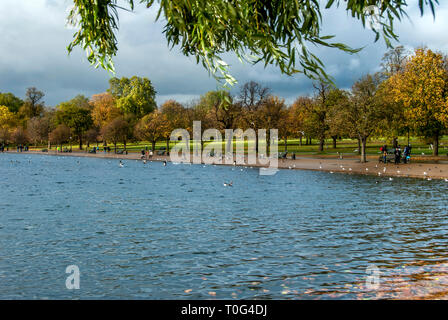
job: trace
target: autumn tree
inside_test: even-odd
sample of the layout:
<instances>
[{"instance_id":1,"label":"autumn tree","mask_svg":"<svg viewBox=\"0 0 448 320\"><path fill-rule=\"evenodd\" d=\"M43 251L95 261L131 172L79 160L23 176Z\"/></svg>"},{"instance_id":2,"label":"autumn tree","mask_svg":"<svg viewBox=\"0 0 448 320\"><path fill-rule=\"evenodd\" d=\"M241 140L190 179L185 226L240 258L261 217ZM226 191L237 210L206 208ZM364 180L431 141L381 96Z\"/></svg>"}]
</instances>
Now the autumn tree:
<instances>
[{"instance_id":1,"label":"autumn tree","mask_svg":"<svg viewBox=\"0 0 448 320\"><path fill-rule=\"evenodd\" d=\"M86 131L92 126L93 122L90 111L88 108L88 104L84 104L87 98L84 99L78 96L71 100L66 102L61 103L57 108L56 118L58 124L65 124L71 129L73 134L78 138L79 144L79 149L82 150L83 148L83 136Z\"/></svg>"},{"instance_id":2,"label":"autumn tree","mask_svg":"<svg viewBox=\"0 0 448 320\"><path fill-rule=\"evenodd\" d=\"M92 118L94 125L100 128L104 127L108 122L122 114L120 109L116 107L116 102L114 97L108 92L99 94L93 95L90 102L93 107L91 114L92 114Z\"/></svg>"},{"instance_id":3,"label":"autumn tree","mask_svg":"<svg viewBox=\"0 0 448 320\"><path fill-rule=\"evenodd\" d=\"M299 137L299 141L300 147L302 144L302 139L305 135L306 125L305 127L306 110L308 109L308 105L313 103L312 99L308 97L298 97L291 106L289 111L289 115L291 123L291 133L297 137Z\"/></svg>"},{"instance_id":4,"label":"autumn tree","mask_svg":"<svg viewBox=\"0 0 448 320\"><path fill-rule=\"evenodd\" d=\"M142 118L145 115L154 111L157 107L155 99L156 92L149 79L135 76L131 78L122 77L121 79L113 78L109 81L110 87L108 90L116 100L117 107L126 115L132 114L138 119Z\"/></svg>"},{"instance_id":5,"label":"autumn tree","mask_svg":"<svg viewBox=\"0 0 448 320\"><path fill-rule=\"evenodd\" d=\"M155 150L156 141L166 138L169 127L168 128L167 120L165 115L159 111L156 111L143 117L138 123L135 129L135 135L141 139L147 141L151 142L152 146L152 150ZM169 152L169 147L166 151Z\"/></svg>"},{"instance_id":6,"label":"autumn tree","mask_svg":"<svg viewBox=\"0 0 448 320\"><path fill-rule=\"evenodd\" d=\"M263 118L263 126L267 131L267 140L269 145L270 139L270 129L275 129L279 130L279 136L284 139L285 145L285 151L287 148L287 140L289 132L287 129L289 128L287 122L287 110L286 105L284 100L276 96L269 96L266 100L262 107L259 111L259 115L262 120Z\"/></svg>"},{"instance_id":7,"label":"autumn tree","mask_svg":"<svg viewBox=\"0 0 448 320\"><path fill-rule=\"evenodd\" d=\"M29 137L30 141L32 141L35 145L39 144L43 144L44 141L48 141L49 137L49 133L51 132L52 126L51 120L49 116L45 117L34 117L28 120L27 125L27 130Z\"/></svg>"},{"instance_id":8,"label":"autumn tree","mask_svg":"<svg viewBox=\"0 0 448 320\"><path fill-rule=\"evenodd\" d=\"M379 127L385 116L384 109L384 105L378 101L377 91L380 83L380 78L378 74L372 75L368 74L356 82L352 87L352 94L350 98L350 103L347 104L343 116L345 116L347 128L352 135L357 137L361 145L361 162L366 162L366 150L367 140Z\"/></svg>"},{"instance_id":9,"label":"autumn tree","mask_svg":"<svg viewBox=\"0 0 448 320\"><path fill-rule=\"evenodd\" d=\"M113 143L115 152L116 154L117 148L117 144L122 140L125 144L126 149L126 142L128 139L130 131L130 125L126 118L121 116L116 118L112 120L106 125L101 129L101 133L104 139Z\"/></svg>"},{"instance_id":10,"label":"autumn tree","mask_svg":"<svg viewBox=\"0 0 448 320\"><path fill-rule=\"evenodd\" d=\"M349 93L343 90L333 88L328 92L327 99L327 104L328 108L326 120L327 126L327 135L332 138L333 148L337 148L337 139L348 134L346 125L346 121L343 110L346 109L349 102Z\"/></svg>"},{"instance_id":11,"label":"autumn tree","mask_svg":"<svg viewBox=\"0 0 448 320\"><path fill-rule=\"evenodd\" d=\"M64 124L59 124L55 129L51 131L49 137L50 141L56 145L59 145L62 150L63 143L64 143L68 142L71 136L71 132L69 127Z\"/></svg>"},{"instance_id":12,"label":"autumn tree","mask_svg":"<svg viewBox=\"0 0 448 320\"><path fill-rule=\"evenodd\" d=\"M28 136L26 130L22 127L21 126L14 129L11 134L11 141L17 145L21 145L25 144L29 141Z\"/></svg>"},{"instance_id":13,"label":"autumn tree","mask_svg":"<svg viewBox=\"0 0 448 320\"><path fill-rule=\"evenodd\" d=\"M164 115L166 122L165 138L167 151L169 152L170 135L173 130L178 129L185 129L189 126L188 121L187 113L184 106L178 102L174 100L167 100L160 108L160 112Z\"/></svg>"},{"instance_id":14,"label":"autumn tree","mask_svg":"<svg viewBox=\"0 0 448 320\"><path fill-rule=\"evenodd\" d=\"M433 142L433 154L438 156L439 138L448 124L448 75L447 60L440 53L436 53L428 49L419 48L415 50L415 53L406 60L403 70L395 74L389 78L388 83L394 98L396 102L404 104L404 115L410 126L414 128L417 133L427 138L432 138Z\"/></svg>"}]
</instances>

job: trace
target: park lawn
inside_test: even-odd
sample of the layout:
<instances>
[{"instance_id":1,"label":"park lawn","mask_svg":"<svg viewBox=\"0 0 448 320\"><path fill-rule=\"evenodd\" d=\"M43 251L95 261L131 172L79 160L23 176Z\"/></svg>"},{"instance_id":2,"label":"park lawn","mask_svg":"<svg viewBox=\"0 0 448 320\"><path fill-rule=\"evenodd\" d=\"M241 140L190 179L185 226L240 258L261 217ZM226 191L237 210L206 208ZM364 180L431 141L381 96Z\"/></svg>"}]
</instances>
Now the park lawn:
<instances>
[{"instance_id":1,"label":"park lawn","mask_svg":"<svg viewBox=\"0 0 448 320\"><path fill-rule=\"evenodd\" d=\"M337 155L340 153L347 155L354 155L358 154L358 144L356 140L350 139L342 139L337 141L337 147L333 148L332 139L327 139L324 147L324 151L318 152L318 140L312 140L312 145L305 145L303 139L301 147L299 139L288 139L287 144L287 149L289 153L294 153L297 155ZM415 155L421 155L423 154L428 156L433 155L429 145L425 144L422 140L416 137L411 137L410 142L412 146L412 153ZM368 142L366 150L367 155L379 155L381 146L385 143L385 139L376 139ZM133 142L127 144L126 149L130 152L139 152L143 149L151 149L152 143L145 141ZM446 155L448 150L448 136L445 136L440 139L439 155ZM162 148L166 148L166 141L158 141L156 144L156 150ZM407 143L407 137L400 137L398 142L403 148ZM282 153L285 149L283 140L279 140L278 151ZM38 150L46 148L48 146L37 146L30 149ZM72 151L79 151L79 146L72 144ZM117 149L123 149L123 144L117 144ZM236 143L242 143L233 141L234 151L236 150ZM170 142L170 148L174 147L174 142ZM244 142L245 149L247 149L247 141ZM97 145L97 144L90 144L90 148ZM98 146L102 149L102 144L99 142ZM190 148L193 149L193 143L190 143ZM113 145L107 144L113 150ZM63 147L70 147L66 143ZM87 149L87 145L84 145L83 149ZM391 143L387 143L390 148ZM208 146L207 142L203 145ZM222 142L224 151L224 142Z\"/></svg>"}]
</instances>

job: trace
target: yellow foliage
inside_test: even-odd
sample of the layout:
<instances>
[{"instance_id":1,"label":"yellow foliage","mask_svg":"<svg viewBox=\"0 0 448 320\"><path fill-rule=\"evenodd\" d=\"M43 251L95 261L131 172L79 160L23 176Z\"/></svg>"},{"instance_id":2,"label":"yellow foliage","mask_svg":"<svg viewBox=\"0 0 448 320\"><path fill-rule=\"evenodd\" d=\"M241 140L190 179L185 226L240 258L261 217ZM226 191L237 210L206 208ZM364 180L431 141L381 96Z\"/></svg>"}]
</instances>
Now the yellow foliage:
<instances>
[{"instance_id":1,"label":"yellow foliage","mask_svg":"<svg viewBox=\"0 0 448 320\"><path fill-rule=\"evenodd\" d=\"M6 127L10 126L14 118L14 114L11 112L9 110L6 106L0 106L0 127Z\"/></svg>"},{"instance_id":2,"label":"yellow foliage","mask_svg":"<svg viewBox=\"0 0 448 320\"><path fill-rule=\"evenodd\" d=\"M428 49L417 49L414 55L409 58L406 62L403 71L395 74L388 80L388 85L395 101L403 104L405 109L405 116L416 128L420 128L427 132L433 130L439 130L440 125L448 126L448 77L446 60L441 54L435 53Z\"/></svg>"}]
</instances>

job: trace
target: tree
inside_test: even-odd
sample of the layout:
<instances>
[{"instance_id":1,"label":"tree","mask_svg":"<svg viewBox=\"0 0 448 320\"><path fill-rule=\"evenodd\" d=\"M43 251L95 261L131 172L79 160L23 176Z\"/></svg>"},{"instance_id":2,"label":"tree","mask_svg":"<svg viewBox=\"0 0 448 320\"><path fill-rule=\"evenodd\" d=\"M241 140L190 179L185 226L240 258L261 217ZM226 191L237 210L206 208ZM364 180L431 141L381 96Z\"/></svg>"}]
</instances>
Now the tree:
<instances>
[{"instance_id":1,"label":"tree","mask_svg":"<svg viewBox=\"0 0 448 320\"><path fill-rule=\"evenodd\" d=\"M241 112L241 108L239 104L233 102L233 98L228 91L222 90L215 91L208 91L205 95L201 96L200 103L208 108L213 118L216 123L216 127L222 130L229 129L233 129L239 116Z\"/></svg>"},{"instance_id":2,"label":"tree","mask_svg":"<svg viewBox=\"0 0 448 320\"><path fill-rule=\"evenodd\" d=\"M278 129L280 137L284 139L285 143L285 152L287 147L288 126L286 122L287 116L287 111L284 99L282 99L276 96L269 96L263 106L260 110L260 116L263 120L263 125L267 132L267 140L269 145L270 139L270 129Z\"/></svg>"},{"instance_id":3,"label":"tree","mask_svg":"<svg viewBox=\"0 0 448 320\"><path fill-rule=\"evenodd\" d=\"M93 122L90 111L90 110L85 107L87 106L82 103L84 100L77 97L69 101L61 103L57 108L56 116L58 124L64 124L71 128L73 134L78 138L79 144L79 149L82 150L83 148L83 134L92 126Z\"/></svg>"},{"instance_id":4,"label":"tree","mask_svg":"<svg viewBox=\"0 0 448 320\"><path fill-rule=\"evenodd\" d=\"M93 109L91 113L94 125L100 128L104 127L105 125L113 119L123 114L121 112L116 106L116 102L114 97L108 92L104 93L98 94L92 96L91 101L92 106L93 104Z\"/></svg>"},{"instance_id":5,"label":"tree","mask_svg":"<svg viewBox=\"0 0 448 320\"><path fill-rule=\"evenodd\" d=\"M348 130L353 135L357 137L361 145L361 162L366 162L366 150L367 140L378 128L381 123L384 119L384 105L378 100L377 92L380 81L380 77L378 74L374 75L368 74L355 83L352 88L352 95L350 98L350 103L347 104L343 116L345 117Z\"/></svg>"},{"instance_id":6,"label":"tree","mask_svg":"<svg viewBox=\"0 0 448 320\"><path fill-rule=\"evenodd\" d=\"M414 54L406 60L403 71L395 74L387 81L396 102L403 104L405 117L410 125L415 129L417 133L427 138L433 138L433 155L438 156L439 137L448 124L448 74L447 59L440 54L427 49L420 48L416 50Z\"/></svg>"},{"instance_id":7,"label":"tree","mask_svg":"<svg viewBox=\"0 0 448 320\"><path fill-rule=\"evenodd\" d=\"M116 78L112 78L109 82L111 87L108 90L116 100L117 107L125 114L132 114L138 119L142 118L145 115L154 111L157 107L155 100L156 92L149 79L135 76L129 79L124 77L120 79Z\"/></svg>"},{"instance_id":8,"label":"tree","mask_svg":"<svg viewBox=\"0 0 448 320\"><path fill-rule=\"evenodd\" d=\"M11 135L11 141L17 145L22 145L27 143L28 141L28 137L26 132L24 128L23 127L19 127L15 128Z\"/></svg>"},{"instance_id":9,"label":"tree","mask_svg":"<svg viewBox=\"0 0 448 320\"><path fill-rule=\"evenodd\" d=\"M24 102L22 100L11 93L0 93L0 106L6 106L9 110L9 111L13 113L17 113Z\"/></svg>"},{"instance_id":10,"label":"tree","mask_svg":"<svg viewBox=\"0 0 448 320\"><path fill-rule=\"evenodd\" d=\"M0 127L11 127L14 121L14 115L9 109L7 106L4 106L0 105Z\"/></svg>"},{"instance_id":11,"label":"tree","mask_svg":"<svg viewBox=\"0 0 448 320\"><path fill-rule=\"evenodd\" d=\"M117 143L121 141L125 141L128 139L130 127L129 122L123 117L119 117L110 121L106 126L102 128L101 133L105 139L112 142L114 147L116 153L117 147Z\"/></svg>"},{"instance_id":12,"label":"tree","mask_svg":"<svg viewBox=\"0 0 448 320\"><path fill-rule=\"evenodd\" d=\"M333 148L337 148L337 139L348 134L346 126L346 120L343 111L347 106L349 102L349 93L343 90L337 89L331 89L328 93L327 99L328 111L326 119L327 125L327 135L332 138L333 144Z\"/></svg>"},{"instance_id":13,"label":"tree","mask_svg":"<svg viewBox=\"0 0 448 320\"><path fill-rule=\"evenodd\" d=\"M52 128L50 117L35 117L28 120L27 125L27 131L30 141L37 145L38 144L43 144L43 142L48 140L50 131L51 133L51 126Z\"/></svg>"},{"instance_id":14,"label":"tree","mask_svg":"<svg viewBox=\"0 0 448 320\"><path fill-rule=\"evenodd\" d=\"M336 0L319 1L313 0L291 1L287 0L267 1L238 0L234 1L217 0L199 1L179 0L175 2L167 0L159 0L158 18L162 16L165 22L164 32L169 46L179 45L183 54L187 56L195 56L197 61L214 74L219 70L226 81L233 84L235 80L227 73L227 66L221 59L222 54L232 51L239 57L254 63L260 62L277 66L281 72L290 75L300 71L311 77L327 78L322 62L308 48L309 44L335 48L351 53L359 51L340 43L331 42L332 36L321 34L322 26L322 11L331 7L340 7L348 12L352 17L360 20L364 25L374 18L380 18L380 28L371 28L376 35L375 42L382 36L388 46L391 39L397 39L393 26L394 19L406 17L407 2L402 0L371 1L359 0L346 1ZM113 71L112 57L119 51L115 34L118 29L118 10L122 8L118 4L118 0L101 1L81 0L74 0L74 6L68 17L68 23L79 29L74 35L73 41L68 48L70 53L75 46L80 46L88 52L88 59L92 64L99 65ZM422 16L425 9L429 6L433 14L438 0L419 0L419 5ZM379 17L372 16L372 5L377 5ZM141 0L149 8L154 5L155 0ZM126 0L130 10L134 9L134 0Z\"/></svg>"},{"instance_id":15,"label":"tree","mask_svg":"<svg viewBox=\"0 0 448 320\"><path fill-rule=\"evenodd\" d=\"M90 145L90 143L94 143L98 144L98 141L100 141L100 132L98 128L96 127L91 127L85 134L85 139L87 143L87 147L91 146Z\"/></svg>"},{"instance_id":16,"label":"tree","mask_svg":"<svg viewBox=\"0 0 448 320\"><path fill-rule=\"evenodd\" d=\"M242 121L245 126L254 130L256 134L256 152L258 152L258 129L262 128L263 119L260 116L260 112L259 112L270 96L270 89L256 82L251 81L244 84L241 88L240 93L238 99L238 103L240 104L242 112L241 115Z\"/></svg>"},{"instance_id":17,"label":"tree","mask_svg":"<svg viewBox=\"0 0 448 320\"><path fill-rule=\"evenodd\" d=\"M41 116L42 113L44 109L44 103L43 98L45 95L43 92L38 90L34 87L31 87L27 89L26 93L26 97L25 101L23 105L20 109L20 113L24 116L28 118L32 118L37 116Z\"/></svg>"},{"instance_id":18,"label":"tree","mask_svg":"<svg viewBox=\"0 0 448 320\"><path fill-rule=\"evenodd\" d=\"M186 128L188 125L187 121L188 121L187 113L183 105L178 102L174 100L168 100L161 106L160 111L164 116L166 120L166 125L165 136L168 153L169 151L170 134L173 130L182 128Z\"/></svg>"},{"instance_id":19,"label":"tree","mask_svg":"<svg viewBox=\"0 0 448 320\"><path fill-rule=\"evenodd\" d=\"M312 99L308 97L298 97L291 106L289 112L291 119L292 133L299 137L299 141L300 147L302 144L302 139L306 134L305 130L306 130L305 122L306 112L308 105L313 103Z\"/></svg>"},{"instance_id":20,"label":"tree","mask_svg":"<svg viewBox=\"0 0 448 320\"><path fill-rule=\"evenodd\" d=\"M136 127L135 131L135 135L141 139L151 142L152 146L152 150L155 150L155 146L157 141L166 137L168 130L167 120L165 115L159 111L156 111L147 115L140 120ZM166 150L169 151L169 149Z\"/></svg>"},{"instance_id":21,"label":"tree","mask_svg":"<svg viewBox=\"0 0 448 320\"><path fill-rule=\"evenodd\" d=\"M65 143L70 139L71 135L70 128L64 124L59 124L55 129L50 132L49 138L51 142L62 147L63 143Z\"/></svg>"}]
</instances>

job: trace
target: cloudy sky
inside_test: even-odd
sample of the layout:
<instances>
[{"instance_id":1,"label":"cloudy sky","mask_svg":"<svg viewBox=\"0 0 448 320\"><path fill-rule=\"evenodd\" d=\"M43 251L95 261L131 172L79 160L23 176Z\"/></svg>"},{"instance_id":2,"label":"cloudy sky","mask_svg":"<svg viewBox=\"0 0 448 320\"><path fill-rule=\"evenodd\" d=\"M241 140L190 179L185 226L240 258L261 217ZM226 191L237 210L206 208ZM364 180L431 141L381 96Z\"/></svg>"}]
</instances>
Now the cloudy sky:
<instances>
[{"instance_id":1,"label":"cloudy sky","mask_svg":"<svg viewBox=\"0 0 448 320\"><path fill-rule=\"evenodd\" d=\"M54 106L79 94L88 96L105 91L108 87L108 81L111 76L107 71L92 68L79 48L68 57L66 49L74 32L65 26L66 15L72 2L68 0L0 0L0 92L11 92L22 98L27 87L34 86L46 93L45 101L47 105ZM183 102L187 102L210 90L215 90L218 86L216 82L201 65L196 65L195 60L182 55L177 47L170 51L162 32L163 22L155 22L155 9L146 10L141 4L133 13L121 12L120 19L120 29L118 34L119 52L115 60L117 77L137 75L150 78L157 92L157 100L159 104L170 98ZM353 82L363 75L378 70L381 58L386 50L384 42L373 43L374 36L371 31L363 29L360 22L349 17L343 9L333 9L324 11L323 20L324 33L337 35L336 40L354 47L365 47L359 54L351 55L332 49L316 47L313 51L325 62L327 72L335 78L338 88L349 88ZM435 22L429 12L422 18L419 14L416 0L410 0L409 14L412 21L406 20L396 26L402 44L411 49L422 45L448 53L448 45L446 34L448 27L448 1L443 1L437 9ZM273 93L283 97L290 103L299 95L312 94L312 81L300 75L292 77L282 75L273 67L264 68L260 65L242 64L232 56L226 56L225 60L231 65L231 72L241 84L247 81L256 80L271 88ZM237 92L238 86L232 91Z\"/></svg>"}]
</instances>

